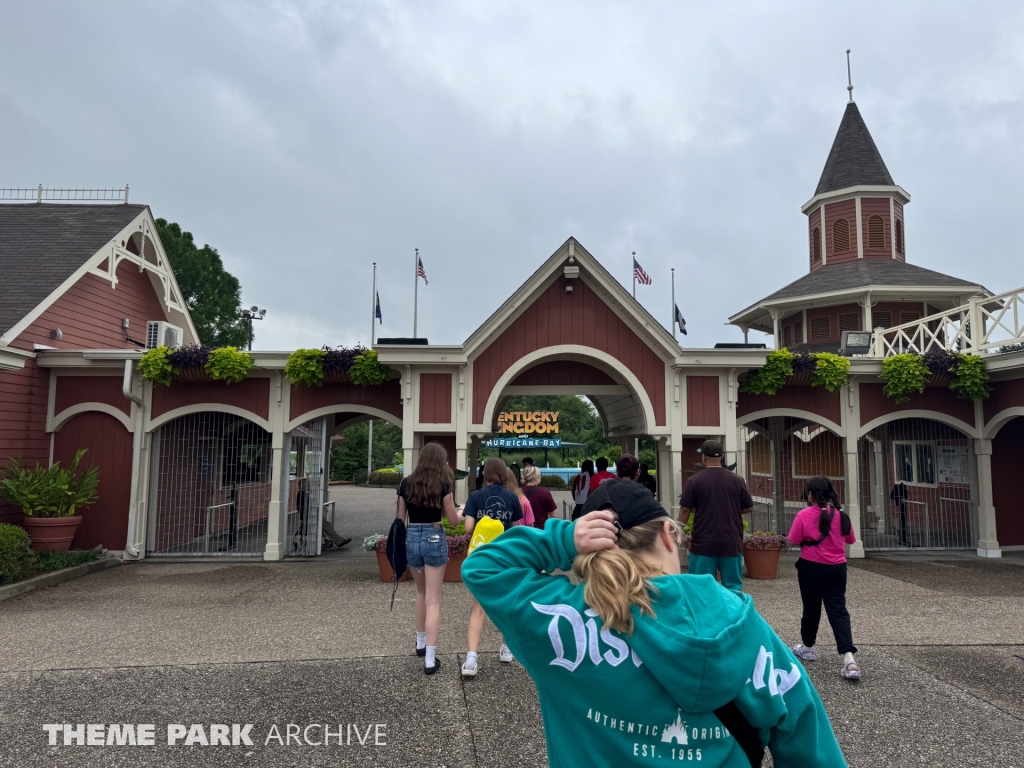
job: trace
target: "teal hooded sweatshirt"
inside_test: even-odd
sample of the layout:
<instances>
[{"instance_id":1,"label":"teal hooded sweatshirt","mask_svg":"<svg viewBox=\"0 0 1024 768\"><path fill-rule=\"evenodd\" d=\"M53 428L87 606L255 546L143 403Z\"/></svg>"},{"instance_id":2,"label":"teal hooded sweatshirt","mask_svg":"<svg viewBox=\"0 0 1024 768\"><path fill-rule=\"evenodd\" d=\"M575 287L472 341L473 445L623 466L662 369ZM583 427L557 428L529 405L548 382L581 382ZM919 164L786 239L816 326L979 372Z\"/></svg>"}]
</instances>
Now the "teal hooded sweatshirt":
<instances>
[{"instance_id":1,"label":"teal hooded sweatshirt","mask_svg":"<svg viewBox=\"0 0 1024 768\"><path fill-rule=\"evenodd\" d=\"M815 688L798 660L754 608L752 598L723 589L711 576L669 575L653 578L656 617L642 614L634 605L635 631L628 636L603 626L599 617L584 601L584 587L552 572L570 570L575 554L573 522L550 519L543 530L516 526L473 552L462 565L463 580L536 683L546 736L549 766L561 768L637 765L681 765L748 768L749 760L713 711L734 701L771 752L776 768L841 768L847 765Z\"/></svg>"}]
</instances>

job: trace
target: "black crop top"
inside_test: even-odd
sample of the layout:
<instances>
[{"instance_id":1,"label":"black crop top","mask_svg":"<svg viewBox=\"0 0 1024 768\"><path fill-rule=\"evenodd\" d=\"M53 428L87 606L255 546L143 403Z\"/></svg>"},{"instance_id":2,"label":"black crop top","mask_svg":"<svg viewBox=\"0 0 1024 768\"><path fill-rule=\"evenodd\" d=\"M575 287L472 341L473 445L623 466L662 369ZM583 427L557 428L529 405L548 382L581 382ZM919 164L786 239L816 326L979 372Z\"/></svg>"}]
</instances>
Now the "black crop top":
<instances>
[{"instance_id":1,"label":"black crop top","mask_svg":"<svg viewBox=\"0 0 1024 768\"><path fill-rule=\"evenodd\" d=\"M440 522L444 513L441 507L435 508L411 504L408 497L408 478L403 478L399 488L398 495L405 500L407 511L407 524L426 524ZM448 483L442 483L441 488L442 504L444 498L451 493Z\"/></svg>"}]
</instances>

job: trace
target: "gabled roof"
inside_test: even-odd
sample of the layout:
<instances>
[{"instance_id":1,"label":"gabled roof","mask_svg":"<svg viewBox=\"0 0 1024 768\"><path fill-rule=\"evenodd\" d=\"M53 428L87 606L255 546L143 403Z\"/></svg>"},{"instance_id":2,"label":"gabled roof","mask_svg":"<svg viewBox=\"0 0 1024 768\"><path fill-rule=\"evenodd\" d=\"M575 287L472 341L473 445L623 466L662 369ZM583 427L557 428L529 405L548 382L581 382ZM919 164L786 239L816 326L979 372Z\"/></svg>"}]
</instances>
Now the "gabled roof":
<instances>
[{"instance_id":1,"label":"gabled roof","mask_svg":"<svg viewBox=\"0 0 1024 768\"><path fill-rule=\"evenodd\" d=\"M111 204L99 205L77 204L21 203L0 205L0 335L8 331L56 290L119 232L127 226L147 208L143 205Z\"/></svg>"},{"instance_id":2,"label":"gabled roof","mask_svg":"<svg viewBox=\"0 0 1024 768\"><path fill-rule=\"evenodd\" d=\"M860 185L895 186L893 181L863 119L855 102L850 101L847 106L815 192L816 195Z\"/></svg>"}]
</instances>

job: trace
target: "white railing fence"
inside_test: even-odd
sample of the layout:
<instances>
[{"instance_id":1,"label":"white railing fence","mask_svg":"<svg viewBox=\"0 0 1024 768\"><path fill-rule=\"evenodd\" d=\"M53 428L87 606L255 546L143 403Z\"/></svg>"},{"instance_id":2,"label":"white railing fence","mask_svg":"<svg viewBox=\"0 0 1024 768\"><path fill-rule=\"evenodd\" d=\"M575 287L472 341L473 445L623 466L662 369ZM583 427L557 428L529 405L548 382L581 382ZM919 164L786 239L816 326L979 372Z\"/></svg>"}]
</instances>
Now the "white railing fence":
<instances>
[{"instance_id":1,"label":"white railing fence","mask_svg":"<svg viewBox=\"0 0 1024 768\"><path fill-rule=\"evenodd\" d=\"M40 184L35 188L0 188L0 200L19 201L29 201L33 200L38 203L45 201L88 202L121 202L127 204L129 196L129 185L127 184L122 188L99 188L95 189L79 188L45 188Z\"/></svg>"},{"instance_id":2,"label":"white railing fence","mask_svg":"<svg viewBox=\"0 0 1024 768\"><path fill-rule=\"evenodd\" d=\"M997 296L972 298L968 303L947 311L931 315L915 321L886 329L875 328L872 356L883 357L907 353L925 354L940 351L982 354L998 351L1004 347L1024 343L1024 287Z\"/></svg>"}]
</instances>

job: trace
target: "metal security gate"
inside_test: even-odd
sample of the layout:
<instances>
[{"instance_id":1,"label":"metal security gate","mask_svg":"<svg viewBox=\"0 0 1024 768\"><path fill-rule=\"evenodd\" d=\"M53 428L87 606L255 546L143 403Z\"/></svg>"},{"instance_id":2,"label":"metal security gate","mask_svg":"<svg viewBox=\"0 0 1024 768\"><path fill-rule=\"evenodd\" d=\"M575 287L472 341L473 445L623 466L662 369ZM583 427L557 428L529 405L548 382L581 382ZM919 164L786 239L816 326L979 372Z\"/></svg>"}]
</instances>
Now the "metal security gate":
<instances>
[{"instance_id":1,"label":"metal security gate","mask_svg":"<svg viewBox=\"0 0 1024 768\"><path fill-rule=\"evenodd\" d=\"M147 554L153 556L195 556L240 555L262 556L266 546L272 470L270 433L248 420L232 414L207 412L183 416L160 427L152 441Z\"/></svg>"},{"instance_id":2,"label":"metal security gate","mask_svg":"<svg viewBox=\"0 0 1024 768\"><path fill-rule=\"evenodd\" d=\"M807 480L814 475L824 475L832 481L841 503L845 503L846 495L843 447L841 438L826 428L810 421L787 417L771 417L752 422L741 429L741 437L745 446L743 460L737 470L743 474L755 503L749 523L751 531L764 531L784 534L788 532L797 513L806 506L803 493Z\"/></svg>"},{"instance_id":3,"label":"metal security gate","mask_svg":"<svg viewBox=\"0 0 1024 768\"><path fill-rule=\"evenodd\" d=\"M866 549L883 550L918 549L975 549L977 542L977 495L976 460L972 441L953 427L927 419L901 419L878 427L859 441L860 491L862 514L862 536Z\"/></svg>"},{"instance_id":4,"label":"metal security gate","mask_svg":"<svg viewBox=\"0 0 1024 768\"><path fill-rule=\"evenodd\" d=\"M288 495L288 555L293 556L317 556L321 554L323 509L326 499L327 484L325 471L326 445L326 418L321 417L306 422L293 430L290 435L290 471Z\"/></svg>"}]
</instances>

